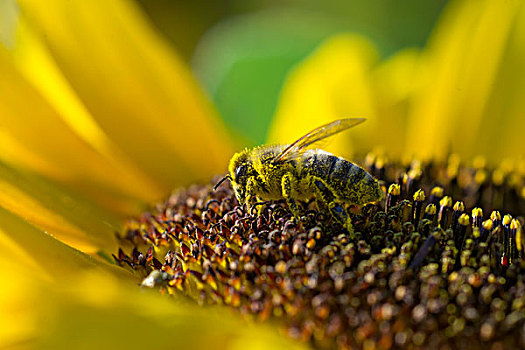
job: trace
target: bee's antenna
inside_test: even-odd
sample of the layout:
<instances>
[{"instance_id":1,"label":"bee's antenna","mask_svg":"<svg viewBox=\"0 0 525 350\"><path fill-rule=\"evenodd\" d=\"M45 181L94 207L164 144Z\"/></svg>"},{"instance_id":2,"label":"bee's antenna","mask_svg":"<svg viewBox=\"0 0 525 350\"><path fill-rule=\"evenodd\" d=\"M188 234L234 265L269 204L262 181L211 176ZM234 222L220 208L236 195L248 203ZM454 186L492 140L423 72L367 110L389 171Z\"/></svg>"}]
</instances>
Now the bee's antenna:
<instances>
[{"instance_id":1,"label":"bee's antenna","mask_svg":"<svg viewBox=\"0 0 525 350\"><path fill-rule=\"evenodd\" d=\"M232 179L230 175L228 174L224 177L213 187L214 191L226 180L232 181Z\"/></svg>"}]
</instances>

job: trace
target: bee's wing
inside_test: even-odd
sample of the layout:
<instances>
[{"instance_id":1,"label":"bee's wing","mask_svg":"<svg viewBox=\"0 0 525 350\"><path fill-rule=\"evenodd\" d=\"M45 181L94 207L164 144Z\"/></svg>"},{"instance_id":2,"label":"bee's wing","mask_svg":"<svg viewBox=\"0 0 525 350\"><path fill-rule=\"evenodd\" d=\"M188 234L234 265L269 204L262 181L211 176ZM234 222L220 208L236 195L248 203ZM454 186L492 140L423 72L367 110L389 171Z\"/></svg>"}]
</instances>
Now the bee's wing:
<instances>
[{"instance_id":1,"label":"bee's wing","mask_svg":"<svg viewBox=\"0 0 525 350\"><path fill-rule=\"evenodd\" d=\"M274 158L274 162L284 161L283 160L296 158L303 154L307 147L319 141L359 124L365 121L365 118L348 118L334 121L316 128L300 138L290 145Z\"/></svg>"}]
</instances>

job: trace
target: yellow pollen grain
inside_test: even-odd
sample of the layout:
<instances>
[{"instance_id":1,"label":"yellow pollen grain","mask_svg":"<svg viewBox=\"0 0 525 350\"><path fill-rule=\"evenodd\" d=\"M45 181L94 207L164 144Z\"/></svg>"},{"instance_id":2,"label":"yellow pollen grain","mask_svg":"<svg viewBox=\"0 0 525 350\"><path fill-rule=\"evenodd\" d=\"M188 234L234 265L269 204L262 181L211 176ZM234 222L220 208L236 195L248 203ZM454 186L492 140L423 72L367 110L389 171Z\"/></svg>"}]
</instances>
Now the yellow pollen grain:
<instances>
[{"instance_id":1,"label":"yellow pollen grain","mask_svg":"<svg viewBox=\"0 0 525 350\"><path fill-rule=\"evenodd\" d=\"M481 208L477 207L472 210L472 217L481 217L483 216L483 212Z\"/></svg>"},{"instance_id":2,"label":"yellow pollen grain","mask_svg":"<svg viewBox=\"0 0 525 350\"><path fill-rule=\"evenodd\" d=\"M492 176L492 180L494 185L499 186L503 184L505 175L502 169L497 169L493 172Z\"/></svg>"},{"instance_id":3,"label":"yellow pollen grain","mask_svg":"<svg viewBox=\"0 0 525 350\"><path fill-rule=\"evenodd\" d=\"M311 249L315 247L316 243L315 239L311 238L307 243L307 245L306 245L308 249Z\"/></svg>"},{"instance_id":4,"label":"yellow pollen grain","mask_svg":"<svg viewBox=\"0 0 525 350\"><path fill-rule=\"evenodd\" d=\"M486 220L482 223L483 228L486 230L492 230L493 226L493 221L488 219Z\"/></svg>"},{"instance_id":5,"label":"yellow pollen grain","mask_svg":"<svg viewBox=\"0 0 525 350\"><path fill-rule=\"evenodd\" d=\"M436 213L436 206L433 204L428 205L425 209L425 213L428 214L432 215Z\"/></svg>"},{"instance_id":6,"label":"yellow pollen grain","mask_svg":"<svg viewBox=\"0 0 525 350\"><path fill-rule=\"evenodd\" d=\"M501 215L499 211L494 211L492 212L490 217L492 221L501 220Z\"/></svg>"},{"instance_id":7,"label":"yellow pollen grain","mask_svg":"<svg viewBox=\"0 0 525 350\"><path fill-rule=\"evenodd\" d=\"M457 212L458 211L464 212L463 211L465 210L464 203L461 201L457 201L454 205L453 210Z\"/></svg>"},{"instance_id":8,"label":"yellow pollen grain","mask_svg":"<svg viewBox=\"0 0 525 350\"><path fill-rule=\"evenodd\" d=\"M400 186L397 184L393 184L389 186L388 193L391 195L397 196L400 195Z\"/></svg>"},{"instance_id":9,"label":"yellow pollen grain","mask_svg":"<svg viewBox=\"0 0 525 350\"><path fill-rule=\"evenodd\" d=\"M442 197L444 192L444 189L441 187L437 186L431 189L431 195L438 197Z\"/></svg>"},{"instance_id":10,"label":"yellow pollen grain","mask_svg":"<svg viewBox=\"0 0 525 350\"><path fill-rule=\"evenodd\" d=\"M521 252L523 249L523 242L524 244L523 237L523 232L522 227L518 220L514 219L513 222L512 224L511 222L511 229L514 225L515 226L516 234L515 232L516 246L517 250Z\"/></svg>"},{"instance_id":11,"label":"yellow pollen grain","mask_svg":"<svg viewBox=\"0 0 525 350\"><path fill-rule=\"evenodd\" d=\"M422 189L418 189L415 193L413 197L414 201L419 201L421 202L425 200L425 194L423 190Z\"/></svg>"},{"instance_id":12,"label":"yellow pollen grain","mask_svg":"<svg viewBox=\"0 0 525 350\"><path fill-rule=\"evenodd\" d=\"M476 184L480 185L484 183L486 181L487 177L487 173L485 170L481 169L476 172L475 179Z\"/></svg>"},{"instance_id":13,"label":"yellow pollen grain","mask_svg":"<svg viewBox=\"0 0 525 350\"><path fill-rule=\"evenodd\" d=\"M467 214L463 214L459 217L458 221L461 225L466 226L468 226L470 222L469 216Z\"/></svg>"},{"instance_id":14,"label":"yellow pollen grain","mask_svg":"<svg viewBox=\"0 0 525 350\"><path fill-rule=\"evenodd\" d=\"M452 198L450 196L446 196L441 199L440 204L441 207L445 206L446 207L451 207L452 205Z\"/></svg>"},{"instance_id":15,"label":"yellow pollen grain","mask_svg":"<svg viewBox=\"0 0 525 350\"><path fill-rule=\"evenodd\" d=\"M275 271L281 274L284 274L286 271L287 267L285 262L281 260L275 266Z\"/></svg>"},{"instance_id":16,"label":"yellow pollen grain","mask_svg":"<svg viewBox=\"0 0 525 350\"><path fill-rule=\"evenodd\" d=\"M421 177L422 173L423 172L419 169L411 169L408 173L408 177L412 179L419 179Z\"/></svg>"}]
</instances>

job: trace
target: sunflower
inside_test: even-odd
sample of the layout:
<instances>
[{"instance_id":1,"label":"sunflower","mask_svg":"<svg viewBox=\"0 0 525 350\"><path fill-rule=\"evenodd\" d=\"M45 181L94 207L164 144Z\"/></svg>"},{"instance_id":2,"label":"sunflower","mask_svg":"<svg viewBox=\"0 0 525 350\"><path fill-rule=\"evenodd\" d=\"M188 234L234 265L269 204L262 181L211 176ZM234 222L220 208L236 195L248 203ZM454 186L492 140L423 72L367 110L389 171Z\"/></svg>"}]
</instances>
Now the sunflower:
<instances>
[{"instance_id":1,"label":"sunflower","mask_svg":"<svg viewBox=\"0 0 525 350\"><path fill-rule=\"evenodd\" d=\"M2 283L1 302L2 308L1 346L48 348L194 347L203 348L220 345L224 348L244 347L248 343L256 347L268 344L291 346L271 329L250 326L221 309L201 310L182 299L175 303L155 293L146 293L136 286L141 281L108 261L117 248L114 233L120 230L122 218L163 197L176 185L207 178L221 170L234 148L224 126L180 59L155 35L138 9L127 1L96 2L50 2L43 6L37 1L19 1L18 6L10 2L2 2L2 44L0 48L2 136L0 235L4 254L1 259Z\"/></svg>"},{"instance_id":2,"label":"sunflower","mask_svg":"<svg viewBox=\"0 0 525 350\"><path fill-rule=\"evenodd\" d=\"M523 345L523 283L519 276L522 247L523 183L523 72L525 11L522 1L454 1L448 7L424 51L402 51L381 62L373 45L365 38L345 33L329 39L288 75L267 140L284 143L325 122L348 115L365 115L369 120L349 138L337 138L329 149L342 155L362 157L364 166L385 184L386 202L355 209L352 214L362 235L351 243L341 230L313 208L300 224L292 222L285 206L270 203L258 217L238 206L230 189L212 192L210 184L182 189L139 217L141 209L165 197L174 187L209 182L213 175L223 172L237 144L178 56L154 33L138 9L127 1L83 2L19 0L18 5L3 1L0 54L1 90L0 232L2 276L0 345L7 346L52 348L69 347L244 347L303 347L278 333L271 324L251 321L270 317L279 320L291 337L314 340L316 345L345 346L358 343L366 347L435 345L444 340L427 336L433 332L454 339L480 338L485 342ZM497 229L515 240L493 241L499 257L512 258L482 264L481 238ZM473 307L472 292L486 287L487 318ZM483 219L483 210L499 209L513 217ZM190 298L201 304L229 305L241 311L242 317L221 306L198 307ZM331 312L336 302L349 306L345 315ZM294 293L292 272L299 289L310 288L307 294ZM422 290L421 303L414 303L415 288ZM441 313L448 314L448 326L441 329ZM175 295L170 300L146 286ZM290 257L304 255L305 267ZM388 283L395 301L384 297ZM504 294L509 283L514 283L513 294ZM441 305L452 294L458 302ZM353 283L352 298L343 292ZM439 294L447 282L449 294ZM136 216L124 225L124 217ZM263 239L256 234L268 231Z\"/></svg>"}]
</instances>

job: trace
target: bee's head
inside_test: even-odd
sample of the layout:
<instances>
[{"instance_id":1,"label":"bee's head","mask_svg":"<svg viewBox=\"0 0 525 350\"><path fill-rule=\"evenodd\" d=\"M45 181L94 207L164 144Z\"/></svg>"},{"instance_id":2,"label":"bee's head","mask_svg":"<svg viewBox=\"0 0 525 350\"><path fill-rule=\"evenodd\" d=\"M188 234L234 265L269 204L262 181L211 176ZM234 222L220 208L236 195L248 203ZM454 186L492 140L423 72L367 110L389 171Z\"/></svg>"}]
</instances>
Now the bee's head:
<instances>
[{"instance_id":1,"label":"bee's head","mask_svg":"<svg viewBox=\"0 0 525 350\"><path fill-rule=\"evenodd\" d=\"M235 154L232 158L229 165L229 172L231 179L232 186L235 192L237 198L240 203L244 203L246 196L246 187L248 178L254 174L253 162L250 156L250 150L247 149L243 151Z\"/></svg>"}]
</instances>

